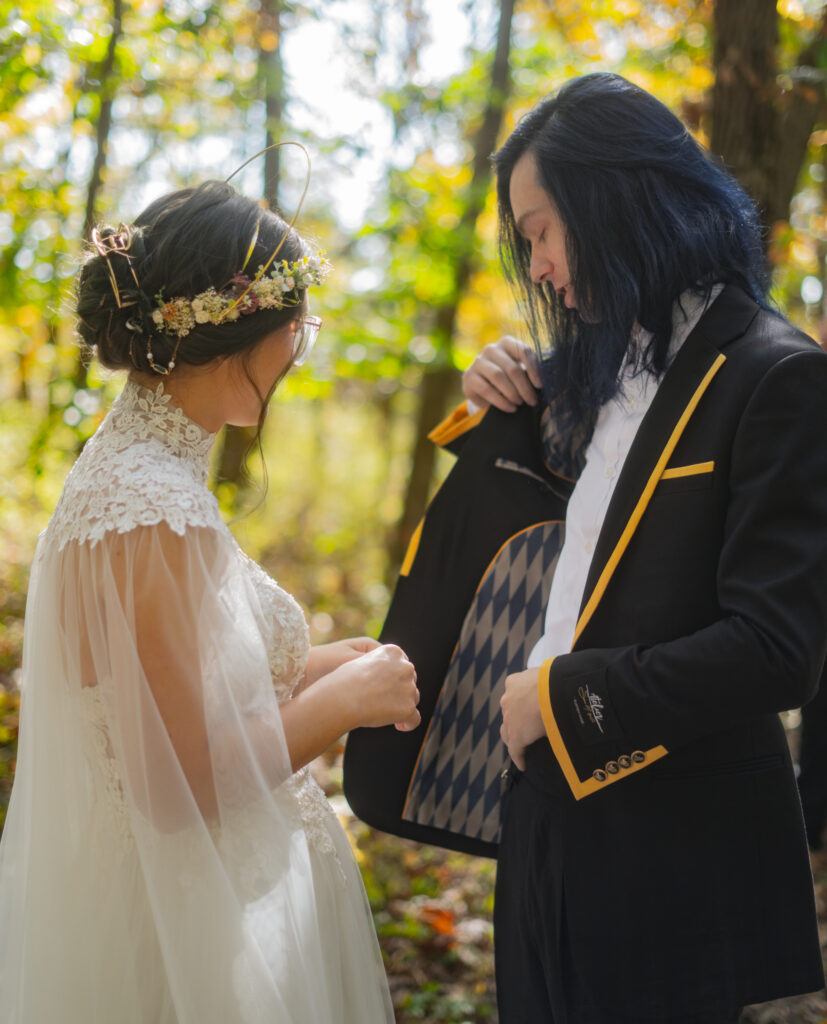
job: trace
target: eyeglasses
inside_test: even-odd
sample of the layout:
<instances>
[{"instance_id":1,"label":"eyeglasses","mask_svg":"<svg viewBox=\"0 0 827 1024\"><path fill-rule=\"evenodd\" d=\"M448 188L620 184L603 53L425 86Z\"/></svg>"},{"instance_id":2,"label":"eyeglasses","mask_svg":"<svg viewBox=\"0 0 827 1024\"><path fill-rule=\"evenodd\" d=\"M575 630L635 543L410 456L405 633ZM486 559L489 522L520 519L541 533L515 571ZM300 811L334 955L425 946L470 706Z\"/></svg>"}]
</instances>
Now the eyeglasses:
<instances>
[{"instance_id":1,"label":"eyeglasses","mask_svg":"<svg viewBox=\"0 0 827 1024\"><path fill-rule=\"evenodd\" d=\"M299 322L294 339L293 350L292 366L300 366L304 364L310 353L317 339L322 323L322 318L315 316L305 316Z\"/></svg>"}]
</instances>

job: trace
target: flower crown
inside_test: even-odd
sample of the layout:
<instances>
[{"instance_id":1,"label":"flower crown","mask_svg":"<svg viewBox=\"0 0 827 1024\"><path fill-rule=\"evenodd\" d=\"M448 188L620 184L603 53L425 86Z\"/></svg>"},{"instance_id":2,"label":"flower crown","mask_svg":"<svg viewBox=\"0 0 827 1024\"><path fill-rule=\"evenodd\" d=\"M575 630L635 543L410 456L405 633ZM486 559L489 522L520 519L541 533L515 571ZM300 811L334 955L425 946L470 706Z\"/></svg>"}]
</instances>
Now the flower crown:
<instances>
[{"instance_id":1,"label":"flower crown","mask_svg":"<svg viewBox=\"0 0 827 1024\"><path fill-rule=\"evenodd\" d=\"M265 266L260 266L256 275L249 277L241 271L234 275L229 285L220 291L211 288L190 298L180 297L165 299L161 290L156 296L157 308L152 311L152 320L158 330L182 338L187 335L199 324L220 324L263 309L280 309L298 302L297 292L321 283L330 271L331 266L323 250L290 263L285 260L275 264L265 273Z\"/></svg>"}]
</instances>

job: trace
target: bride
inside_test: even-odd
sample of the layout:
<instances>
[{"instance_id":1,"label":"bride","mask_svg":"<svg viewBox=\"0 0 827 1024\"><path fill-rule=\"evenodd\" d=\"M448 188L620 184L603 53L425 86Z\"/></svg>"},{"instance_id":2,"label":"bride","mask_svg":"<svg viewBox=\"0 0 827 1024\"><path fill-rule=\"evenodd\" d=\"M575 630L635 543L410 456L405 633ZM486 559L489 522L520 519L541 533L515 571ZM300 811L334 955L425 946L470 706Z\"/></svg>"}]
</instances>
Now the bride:
<instances>
[{"instance_id":1,"label":"bride","mask_svg":"<svg viewBox=\"0 0 827 1024\"><path fill-rule=\"evenodd\" d=\"M346 837L306 765L344 732L356 726L417 725L415 670L399 649L362 638L310 649L306 624L298 604L237 547L205 482L214 434L224 423L261 426L275 384L305 357L321 322L307 315L306 288L321 279L327 266L280 218L216 181L168 195L150 205L132 225L93 233L94 248L78 276L78 330L105 367L130 371L123 392L75 465L35 555L25 625L22 717L16 778L0 853L0 1004L10 1024L366 1024L394 1018L362 882Z\"/></svg>"}]
</instances>

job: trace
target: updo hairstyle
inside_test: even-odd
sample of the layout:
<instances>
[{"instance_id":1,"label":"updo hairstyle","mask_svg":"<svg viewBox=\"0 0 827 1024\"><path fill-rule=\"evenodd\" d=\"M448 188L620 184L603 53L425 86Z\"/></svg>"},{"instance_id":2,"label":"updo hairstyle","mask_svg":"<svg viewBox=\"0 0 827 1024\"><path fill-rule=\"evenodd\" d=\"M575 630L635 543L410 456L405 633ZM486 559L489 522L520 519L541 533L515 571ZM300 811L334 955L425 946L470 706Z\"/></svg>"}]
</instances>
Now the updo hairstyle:
<instances>
[{"instance_id":1,"label":"updo hairstyle","mask_svg":"<svg viewBox=\"0 0 827 1024\"><path fill-rule=\"evenodd\" d=\"M174 356L175 365L203 365L216 358L251 351L263 338L301 317L305 311L305 290L295 289L282 309L269 308L218 323L198 323L183 338L156 326L151 315L164 301L178 297L191 298L211 288L224 291L243 267L250 278L267 262L284 238L275 260L292 262L307 255L307 247L296 232L290 229L281 217L238 193L227 183L211 180L194 187L180 189L151 203L131 224L128 256L115 252L106 257L93 249L84 261L77 282L78 332L87 349L94 351L101 364L110 369L137 370L152 376L154 371L146 354L149 339L154 364L166 367ZM113 227L101 227L100 238L104 240L118 233ZM119 308L109 269L114 275L122 304ZM256 245L247 259L254 237Z\"/></svg>"}]
</instances>

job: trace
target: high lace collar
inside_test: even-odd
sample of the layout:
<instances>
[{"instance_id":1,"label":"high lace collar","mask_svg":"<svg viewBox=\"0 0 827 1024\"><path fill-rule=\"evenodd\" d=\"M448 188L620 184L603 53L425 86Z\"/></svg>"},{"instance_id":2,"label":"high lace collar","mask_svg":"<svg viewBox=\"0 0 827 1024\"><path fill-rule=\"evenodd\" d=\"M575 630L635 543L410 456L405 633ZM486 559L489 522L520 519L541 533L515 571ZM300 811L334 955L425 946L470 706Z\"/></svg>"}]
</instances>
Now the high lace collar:
<instances>
[{"instance_id":1,"label":"high lace collar","mask_svg":"<svg viewBox=\"0 0 827 1024\"><path fill-rule=\"evenodd\" d=\"M128 378L125 386L113 406L109 416L110 428L136 439L150 437L160 441L163 446L197 470L199 476L206 481L209 465L209 456L216 436L189 418L179 406L173 404L170 395L165 394L162 382L153 390Z\"/></svg>"}]
</instances>

